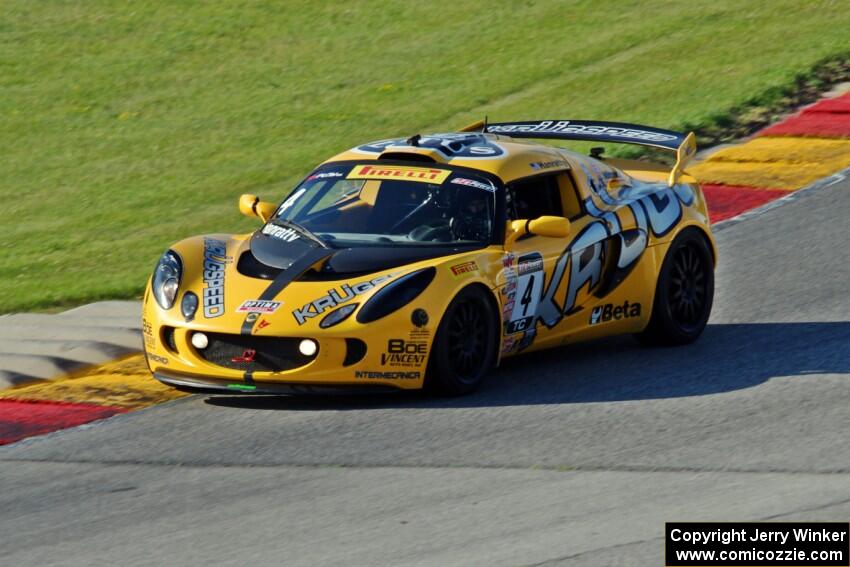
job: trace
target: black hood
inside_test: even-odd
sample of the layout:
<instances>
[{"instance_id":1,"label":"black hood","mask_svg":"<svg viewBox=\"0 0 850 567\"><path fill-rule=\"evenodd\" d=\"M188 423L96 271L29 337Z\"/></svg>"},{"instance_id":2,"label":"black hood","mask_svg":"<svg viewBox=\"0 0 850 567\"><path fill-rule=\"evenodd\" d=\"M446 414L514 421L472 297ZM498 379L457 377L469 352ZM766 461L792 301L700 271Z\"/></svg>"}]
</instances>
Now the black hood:
<instances>
[{"instance_id":1,"label":"black hood","mask_svg":"<svg viewBox=\"0 0 850 567\"><path fill-rule=\"evenodd\" d=\"M364 246L327 249L330 256L323 268L322 276L353 276L381 271L428 259L451 255L469 251L470 247L430 245L426 246ZM276 229L262 229L255 232L250 240L250 252L255 260L274 270L262 270L259 266L244 274L262 278L274 277L274 273L287 269L302 258L313 255L323 247L310 239L275 230L281 225L272 225Z\"/></svg>"},{"instance_id":2,"label":"black hood","mask_svg":"<svg viewBox=\"0 0 850 567\"><path fill-rule=\"evenodd\" d=\"M283 270L288 268L299 259L323 247L316 242L300 235L295 230L273 223L269 223L253 234L250 243L250 250L254 257L261 263L271 267Z\"/></svg>"}]
</instances>

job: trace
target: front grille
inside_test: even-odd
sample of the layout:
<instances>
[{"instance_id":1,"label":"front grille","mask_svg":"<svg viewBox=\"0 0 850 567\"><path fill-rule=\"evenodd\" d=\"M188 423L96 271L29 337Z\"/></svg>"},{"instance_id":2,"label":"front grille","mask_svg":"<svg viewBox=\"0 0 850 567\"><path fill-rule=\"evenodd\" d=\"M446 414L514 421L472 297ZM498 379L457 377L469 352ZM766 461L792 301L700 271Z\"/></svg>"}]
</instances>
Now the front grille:
<instances>
[{"instance_id":1,"label":"front grille","mask_svg":"<svg viewBox=\"0 0 850 567\"><path fill-rule=\"evenodd\" d=\"M209 341L207 348L197 350L198 354L207 361L217 365L232 369L242 370L279 372L304 366L315 358L316 354L312 356L303 356L297 348L302 338L258 337L254 336L212 333L207 333Z\"/></svg>"}]
</instances>

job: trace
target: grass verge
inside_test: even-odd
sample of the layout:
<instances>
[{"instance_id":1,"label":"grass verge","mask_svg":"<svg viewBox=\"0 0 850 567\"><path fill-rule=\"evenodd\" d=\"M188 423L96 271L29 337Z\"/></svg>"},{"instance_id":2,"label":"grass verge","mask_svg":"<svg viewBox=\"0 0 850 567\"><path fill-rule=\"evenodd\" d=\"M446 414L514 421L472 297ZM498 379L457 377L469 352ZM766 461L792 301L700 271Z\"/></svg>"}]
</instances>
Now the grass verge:
<instances>
[{"instance_id":1,"label":"grass verge","mask_svg":"<svg viewBox=\"0 0 850 567\"><path fill-rule=\"evenodd\" d=\"M214 3L33 2L8 0L0 26L0 196L0 231L0 312L137 296L160 252L176 239L196 233L248 231L256 225L236 213L238 194L251 191L276 200L311 167L331 154L369 139L451 129L487 114L492 121L568 117L629 121L679 129L694 126L711 140L723 140L730 118L758 112L761 120L823 62L845 54L850 10L840 2L718 0L710 3L611 1L486 3L482 0L421 3L351 1L341 5L290 1L279 7L258 1Z\"/></svg>"}]
</instances>

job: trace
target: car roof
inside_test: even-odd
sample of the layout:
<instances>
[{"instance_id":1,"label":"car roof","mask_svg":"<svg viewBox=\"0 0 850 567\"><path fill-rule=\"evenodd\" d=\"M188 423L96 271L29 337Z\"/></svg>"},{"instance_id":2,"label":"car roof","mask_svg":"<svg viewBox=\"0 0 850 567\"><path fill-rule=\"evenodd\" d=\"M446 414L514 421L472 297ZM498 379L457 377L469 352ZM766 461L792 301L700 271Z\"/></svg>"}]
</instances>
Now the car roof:
<instances>
[{"instance_id":1,"label":"car roof","mask_svg":"<svg viewBox=\"0 0 850 567\"><path fill-rule=\"evenodd\" d=\"M598 160L564 149L488 133L470 132L418 135L408 138L395 138L362 144L326 160L324 164L350 160L369 161L381 159L428 161L482 170L494 174L507 183L517 179L543 173L579 168L592 162L599 164Z\"/></svg>"}]
</instances>

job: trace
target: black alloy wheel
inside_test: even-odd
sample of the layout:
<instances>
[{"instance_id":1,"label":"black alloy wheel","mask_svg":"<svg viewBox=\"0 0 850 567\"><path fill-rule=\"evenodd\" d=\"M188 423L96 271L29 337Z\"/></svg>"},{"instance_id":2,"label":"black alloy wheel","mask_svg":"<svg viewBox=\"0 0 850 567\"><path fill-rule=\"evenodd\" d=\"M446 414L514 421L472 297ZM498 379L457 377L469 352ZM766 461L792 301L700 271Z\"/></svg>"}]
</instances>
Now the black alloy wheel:
<instances>
[{"instance_id":1,"label":"black alloy wheel","mask_svg":"<svg viewBox=\"0 0 850 567\"><path fill-rule=\"evenodd\" d=\"M486 361L488 336L483 321L485 316L479 302L468 299L457 304L448 326L449 341L449 359L452 368L459 378L466 381L475 376Z\"/></svg>"},{"instance_id":2,"label":"black alloy wheel","mask_svg":"<svg viewBox=\"0 0 850 567\"><path fill-rule=\"evenodd\" d=\"M701 324L705 311L707 274L711 269L703 260L699 250L692 244L679 248L675 251L668 299L674 319L681 328L686 331L692 331Z\"/></svg>"},{"instance_id":3,"label":"black alloy wheel","mask_svg":"<svg viewBox=\"0 0 850 567\"><path fill-rule=\"evenodd\" d=\"M636 336L640 342L650 345L679 345L691 343L701 335L708 321L713 303L714 287L714 262L707 238L697 229L690 228L683 231L673 240L663 262L657 283L654 303L650 321L645 330Z\"/></svg>"},{"instance_id":4,"label":"black alloy wheel","mask_svg":"<svg viewBox=\"0 0 850 567\"><path fill-rule=\"evenodd\" d=\"M476 287L468 287L461 291L454 299L446 310L440 323L431 351L426 379L426 389L445 395L461 395L475 390L495 361L498 321L493 307L484 290Z\"/></svg>"}]
</instances>

